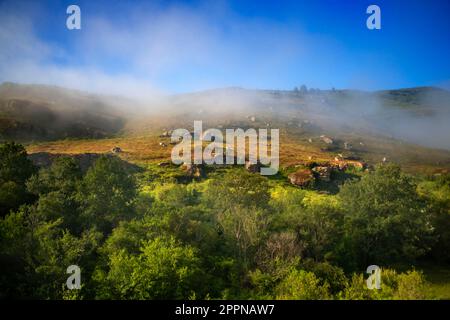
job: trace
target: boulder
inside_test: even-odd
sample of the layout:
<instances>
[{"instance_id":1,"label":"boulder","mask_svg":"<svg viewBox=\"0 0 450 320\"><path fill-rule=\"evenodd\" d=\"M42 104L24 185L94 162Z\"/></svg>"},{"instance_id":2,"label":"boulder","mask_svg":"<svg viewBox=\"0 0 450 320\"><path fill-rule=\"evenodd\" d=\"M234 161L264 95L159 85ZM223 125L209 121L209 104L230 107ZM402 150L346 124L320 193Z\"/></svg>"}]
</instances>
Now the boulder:
<instances>
[{"instance_id":1,"label":"boulder","mask_svg":"<svg viewBox=\"0 0 450 320\"><path fill-rule=\"evenodd\" d=\"M312 169L313 172L315 173L319 180L323 181L328 182L331 180L331 176L332 168L328 166L317 166Z\"/></svg>"},{"instance_id":2,"label":"boulder","mask_svg":"<svg viewBox=\"0 0 450 320\"><path fill-rule=\"evenodd\" d=\"M300 169L295 172L288 175L288 178L291 184L301 187L305 187L309 185L314 182L314 175L311 169L303 168L301 169Z\"/></svg>"},{"instance_id":3,"label":"boulder","mask_svg":"<svg viewBox=\"0 0 450 320\"><path fill-rule=\"evenodd\" d=\"M351 166L361 169L365 169L367 166L367 164L361 161L352 161L347 163L349 164L347 165Z\"/></svg>"},{"instance_id":4,"label":"boulder","mask_svg":"<svg viewBox=\"0 0 450 320\"><path fill-rule=\"evenodd\" d=\"M254 173L259 173L261 168L261 163L259 161L256 163L251 163L250 161L246 161L245 166L245 167L249 172Z\"/></svg>"},{"instance_id":5,"label":"boulder","mask_svg":"<svg viewBox=\"0 0 450 320\"><path fill-rule=\"evenodd\" d=\"M171 135L171 131L164 131L159 137L163 138L170 137Z\"/></svg>"},{"instance_id":6,"label":"boulder","mask_svg":"<svg viewBox=\"0 0 450 320\"><path fill-rule=\"evenodd\" d=\"M324 135L321 135L320 137L322 141L326 143L327 144L332 144L335 142L332 139Z\"/></svg>"},{"instance_id":7,"label":"boulder","mask_svg":"<svg viewBox=\"0 0 450 320\"><path fill-rule=\"evenodd\" d=\"M348 167L348 166L347 162L343 161L339 161L341 162L338 162L337 167L340 171L345 171Z\"/></svg>"},{"instance_id":8,"label":"boulder","mask_svg":"<svg viewBox=\"0 0 450 320\"><path fill-rule=\"evenodd\" d=\"M346 150L350 150L354 147L348 142L344 142L344 149Z\"/></svg>"},{"instance_id":9,"label":"boulder","mask_svg":"<svg viewBox=\"0 0 450 320\"><path fill-rule=\"evenodd\" d=\"M200 164L184 164L183 167L184 170L187 175L188 176L192 178L200 178L205 176L205 174L204 165Z\"/></svg>"},{"instance_id":10,"label":"boulder","mask_svg":"<svg viewBox=\"0 0 450 320\"><path fill-rule=\"evenodd\" d=\"M120 147L116 146L112 148L111 151L113 153L121 153L122 151L122 149Z\"/></svg>"}]
</instances>

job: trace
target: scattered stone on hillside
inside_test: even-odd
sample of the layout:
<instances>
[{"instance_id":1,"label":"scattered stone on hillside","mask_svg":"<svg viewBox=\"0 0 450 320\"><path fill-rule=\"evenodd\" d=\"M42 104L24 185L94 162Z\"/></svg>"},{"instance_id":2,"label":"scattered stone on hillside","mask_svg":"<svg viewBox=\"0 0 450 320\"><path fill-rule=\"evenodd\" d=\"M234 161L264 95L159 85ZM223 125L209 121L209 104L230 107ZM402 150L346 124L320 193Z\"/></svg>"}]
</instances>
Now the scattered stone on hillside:
<instances>
[{"instance_id":1,"label":"scattered stone on hillside","mask_svg":"<svg viewBox=\"0 0 450 320\"><path fill-rule=\"evenodd\" d=\"M382 162L385 163L387 162L387 158L385 157L383 157Z\"/></svg>"},{"instance_id":2,"label":"scattered stone on hillside","mask_svg":"<svg viewBox=\"0 0 450 320\"><path fill-rule=\"evenodd\" d=\"M161 167L166 167L171 165L171 162L160 162L158 165Z\"/></svg>"},{"instance_id":3,"label":"scattered stone on hillside","mask_svg":"<svg viewBox=\"0 0 450 320\"><path fill-rule=\"evenodd\" d=\"M352 144L351 144L348 142L344 142L344 149L347 150L351 150L353 148Z\"/></svg>"},{"instance_id":4,"label":"scattered stone on hillside","mask_svg":"<svg viewBox=\"0 0 450 320\"><path fill-rule=\"evenodd\" d=\"M337 164L337 166L338 170L343 171L345 171L348 167L348 166L347 162L343 161L339 161Z\"/></svg>"},{"instance_id":5,"label":"scattered stone on hillside","mask_svg":"<svg viewBox=\"0 0 450 320\"><path fill-rule=\"evenodd\" d=\"M163 142L160 142L159 145L163 147L167 147L167 144Z\"/></svg>"},{"instance_id":6,"label":"scattered stone on hillside","mask_svg":"<svg viewBox=\"0 0 450 320\"><path fill-rule=\"evenodd\" d=\"M111 151L113 153L121 153L122 151L122 149L120 147L116 146L112 148Z\"/></svg>"},{"instance_id":7,"label":"scattered stone on hillside","mask_svg":"<svg viewBox=\"0 0 450 320\"><path fill-rule=\"evenodd\" d=\"M335 142L332 139L324 135L321 135L320 137L322 141L326 143L327 144L332 144Z\"/></svg>"},{"instance_id":8,"label":"scattered stone on hillside","mask_svg":"<svg viewBox=\"0 0 450 320\"><path fill-rule=\"evenodd\" d=\"M246 161L245 166L245 167L249 172L254 173L259 173L261 168L261 163L259 161L256 163L251 163L250 161Z\"/></svg>"},{"instance_id":9,"label":"scattered stone on hillside","mask_svg":"<svg viewBox=\"0 0 450 320\"><path fill-rule=\"evenodd\" d=\"M353 167L357 168L364 169L368 166L367 165L365 162L348 159L352 157L348 157L344 159L342 159L335 157L333 167L341 171L343 171L347 169L349 167Z\"/></svg>"},{"instance_id":10,"label":"scattered stone on hillside","mask_svg":"<svg viewBox=\"0 0 450 320\"><path fill-rule=\"evenodd\" d=\"M220 166L225 165L226 161L226 156L223 154L216 154L214 150L213 150L210 155L204 155L203 158L203 162L205 165L209 165Z\"/></svg>"},{"instance_id":11,"label":"scattered stone on hillside","mask_svg":"<svg viewBox=\"0 0 450 320\"><path fill-rule=\"evenodd\" d=\"M295 172L288 175L288 178L291 184L301 187L305 187L309 185L314 182L314 177L313 172L309 169L305 168L301 168L303 169L300 169Z\"/></svg>"},{"instance_id":12,"label":"scattered stone on hillside","mask_svg":"<svg viewBox=\"0 0 450 320\"><path fill-rule=\"evenodd\" d=\"M249 115L248 117L247 115L247 120L248 118L251 122L255 122L256 120L255 116L253 116Z\"/></svg>"},{"instance_id":13,"label":"scattered stone on hillside","mask_svg":"<svg viewBox=\"0 0 450 320\"><path fill-rule=\"evenodd\" d=\"M361 161L351 161L353 162L349 162L348 165L353 166L357 168L364 169L367 167L367 164Z\"/></svg>"},{"instance_id":14,"label":"scattered stone on hillside","mask_svg":"<svg viewBox=\"0 0 450 320\"><path fill-rule=\"evenodd\" d=\"M297 126L300 128L306 128L311 127L312 123L313 125L312 121L308 120L304 120L300 122L299 122Z\"/></svg>"},{"instance_id":15,"label":"scattered stone on hillside","mask_svg":"<svg viewBox=\"0 0 450 320\"><path fill-rule=\"evenodd\" d=\"M362 146L366 145L362 142L358 143Z\"/></svg>"},{"instance_id":16,"label":"scattered stone on hillside","mask_svg":"<svg viewBox=\"0 0 450 320\"><path fill-rule=\"evenodd\" d=\"M312 143L313 141L310 137L308 140L309 143Z\"/></svg>"},{"instance_id":17,"label":"scattered stone on hillside","mask_svg":"<svg viewBox=\"0 0 450 320\"><path fill-rule=\"evenodd\" d=\"M183 167L184 170L187 175L188 176L192 178L200 178L205 176L205 174L204 165L200 164L184 164Z\"/></svg>"},{"instance_id":18,"label":"scattered stone on hillside","mask_svg":"<svg viewBox=\"0 0 450 320\"><path fill-rule=\"evenodd\" d=\"M171 131L164 131L160 136L161 138L170 137L171 135Z\"/></svg>"},{"instance_id":19,"label":"scattered stone on hillside","mask_svg":"<svg viewBox=\"0 0 450 320\"><path fill-rule=\"evenodd\" d=\"M211 164L217 167L221 167L226 166L226 157L223 153L222 155L218 154L212 154L212 158L213 164Z\"/></svg>"},{"instance_id":20,"label":"scattered stone on hillside","mask_svg":"<svg viewBox=\"0 0 450 320\"><path fill-rule=\"evenodd\" d=\"M331 180L331 176L332 168L328 166L318 166L316 167L315 167L311 170L317 175L319 180L323 181L328 182Z\"/></svg>"}]
</instances>

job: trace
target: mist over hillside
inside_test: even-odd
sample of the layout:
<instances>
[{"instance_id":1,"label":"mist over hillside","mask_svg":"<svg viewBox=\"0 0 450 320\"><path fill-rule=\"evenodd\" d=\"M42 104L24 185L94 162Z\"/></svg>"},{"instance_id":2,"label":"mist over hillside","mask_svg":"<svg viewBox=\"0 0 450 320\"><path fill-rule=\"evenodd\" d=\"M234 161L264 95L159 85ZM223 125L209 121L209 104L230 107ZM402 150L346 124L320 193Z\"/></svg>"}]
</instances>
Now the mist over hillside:
<instances>
[{"instance_id":1,"label":"mist over hillside","mask_svg":"<svg viewBox=\"0 0 450 320\"><path fill-rule=\"evenodd\" d=\"M351 90L325 90L311 89L303 92L299 90L284 91L274 90L250 90L239 88L227 88L173 96L168 99L166 111L184 112L186 116L194 118L214 118L216 114L245 116L251 114L268 119L275 119L296 124L301 128L305 123L311 126L318 126L326 131L330 130L339 132L343 131L353 133L361 132L365 134L374 134L404 140L410 143L415 143L428 147L450 149L450 129L448 125L450 118L450 92L442 89L431 87L420 87L416 88L370 92Z\"/></svg>"},{"instance_id":2,"label":"mist over hillside","mask_svg":"<svg viewBox=\"0 0 450 320\"><path fill-rule=\"evenodd\" d=\"M83 92L53 86L31 85L22 85L11 83L3 83L0 87L0 136L2 140L15 139L20 141L37 140L50 140L68 138L102 138L118 132L123 126L125 122L125 111L124 106L130 102L123 98L100 96Z\"/></svg>"},{"instance_id":3,"label":"mist over hillside","mask_svg":"<svg viewBox=\"0 0 450 320\"><path fill-rule=\"evenodd\" d=\"M252 126L265 125L285 127L291 126L311 130L315 129L333 133L370 134L403 140L407 142L433 148L450 149L450 92L439 88L427 87L370 92L351 90L320 90L316 89L288 90L253 90L234 87L191 93L166 96L155 100L145 102L123 97L99 95L52 86L5 83L0 86L0 133L3 139L36 140L45 140L86 137L91 138L101 138L120 133L128 123L138 119L143 123L158 123L158 118L169 118L175 123L181 125L188 121L203 120L215 125L247 121L249 116L254 116L257 121Z\"/></svg>"}]
</instances>

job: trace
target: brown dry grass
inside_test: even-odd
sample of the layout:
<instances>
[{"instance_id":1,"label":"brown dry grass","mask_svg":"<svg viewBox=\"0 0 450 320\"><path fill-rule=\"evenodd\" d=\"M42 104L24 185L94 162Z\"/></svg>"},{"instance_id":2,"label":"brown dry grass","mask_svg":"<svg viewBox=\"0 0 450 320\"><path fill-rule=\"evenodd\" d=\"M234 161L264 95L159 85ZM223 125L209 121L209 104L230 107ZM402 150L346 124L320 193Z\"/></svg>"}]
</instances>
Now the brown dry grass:
<instances>
[{"instance_id":1,"label":"brown dry grass","mask_svg":"<svg viewBox=\"0 0 450 320\"><path fill-rule=\"evenodd\" d=\"M108 153L113 147L118 146L122 149L121 158L134 163L152 163L170 160L172 147L168 138L161 138L156 134L148 134L144 135L133 135L106 139L62 140L51 142L44 142L27 145L28 153L44 152L66 154L97 153ZM450 169L450 159L448 152L405 145L375 140L365 139L367 151L363 153L363 160L372 164L379 163L386 154L389 160L401 164L403 168L410 172L432 173ZM281 134L280 141L280 165L284 167L310 161L322 162L327 161L332 161L338 152L329 152L321 150L319 145L309 143L303 139ZM162 141L166 143L168 147L163 147L158 144Z\"/></svg>"}]
</instances>

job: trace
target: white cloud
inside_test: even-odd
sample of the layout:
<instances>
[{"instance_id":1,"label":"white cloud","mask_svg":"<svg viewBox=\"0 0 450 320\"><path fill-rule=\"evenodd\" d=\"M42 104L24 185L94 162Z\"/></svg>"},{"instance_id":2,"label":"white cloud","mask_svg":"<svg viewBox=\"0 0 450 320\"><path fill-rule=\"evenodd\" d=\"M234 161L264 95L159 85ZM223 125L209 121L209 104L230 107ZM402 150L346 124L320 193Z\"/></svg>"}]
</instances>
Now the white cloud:
<instances>
[{"instance_id":1,"label":"white cloud","mask_svg":"<svg viewBox=\"0 0 450 320\"><path fill-rule=\"evenodd\" d=\"M68 41L74 41L69 48L45 41L38 35L35 28L39 19L25 11L4 13L0 17L0 42L9 44L0 48L0 80L21 82L54 84L79 89L137 96L147 96L160 93L170 88L172 83L185 83L187 88L204 88L227 85L245 85L271 77L275 70L285 71L290 60L299 59L311 42L307 37L291 31L288 26L260 20L241 20L224 7L207 7L192 9L181 6L173 6L162 10L154 7L149 10L138 8L126 13L126 20L99 14L84 18L81 32ZM241 76L240 83L235 83L237 74Z\"/></svg>"}]
</instances>

